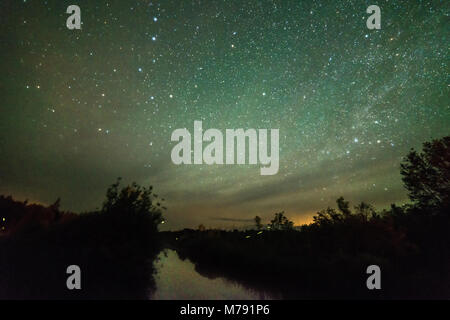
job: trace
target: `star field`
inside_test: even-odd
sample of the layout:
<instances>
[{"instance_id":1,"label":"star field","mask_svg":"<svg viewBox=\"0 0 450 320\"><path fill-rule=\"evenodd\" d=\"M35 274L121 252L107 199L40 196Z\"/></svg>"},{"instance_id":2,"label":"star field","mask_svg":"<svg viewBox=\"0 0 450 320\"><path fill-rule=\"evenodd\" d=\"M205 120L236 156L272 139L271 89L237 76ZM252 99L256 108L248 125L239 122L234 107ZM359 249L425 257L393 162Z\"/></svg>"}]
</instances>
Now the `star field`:
<instances>
[{"instance_id":1,"label":"star field","mask_svg":"<svg viewBox=\"0 0 450 320\"><path fill-rule=\"evenodd\" d=\"M266 223L274 212L283 210L297 224L310 221L313 213L332 204L341 195L353 202L364 200L381 208L393 202L404 203L406 199L399 172L400 161L411 147L419 148L422 142L449 134L450 117L448 71L448 5L443 1L378 1L382 15L381 30L369 30L366 26L368 1L74 1L5 1L0 5L1 25L0 128L2 132L0 139L0 193L49 204L61 196L63 209L82 211L100 207L107 186L120 176L126 181L153 185L158 193L167 199L167 225L172 228L192 227L202 223L207 226L230 226L229 218L238 227L259 214ZM193 130L193 120L202 120L204 129L275 128L280 130L280 171L274 176L259 176L259 165L174 165L170 158L172 131L178 128ZM82 30L68 30L66 9L72 3L81 7Z\"/></svg>"}]
</instances>

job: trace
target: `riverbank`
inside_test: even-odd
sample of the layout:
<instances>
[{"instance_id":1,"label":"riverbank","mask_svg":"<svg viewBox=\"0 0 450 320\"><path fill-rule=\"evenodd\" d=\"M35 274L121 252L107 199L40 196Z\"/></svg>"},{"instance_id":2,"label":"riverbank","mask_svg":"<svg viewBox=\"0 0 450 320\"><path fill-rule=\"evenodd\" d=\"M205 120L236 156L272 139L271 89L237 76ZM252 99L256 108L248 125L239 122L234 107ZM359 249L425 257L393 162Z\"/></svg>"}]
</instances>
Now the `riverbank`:
<instances>
[{"instance_id":1,"label":"riverbank","mask_svg":"<svg viewBox=\"0 0 450 320\"><path fill-rule=\"evenodd\" d=\"M279 295L286 299L417 299L448 299L450 295L450 239L448 233L450 226L450 218L444 214L435 215L411 209L400 213L400 207L368 220L356 215L352 215L332 223L317 223L303 227L299 230L273 231L260 231L256 230L242 231L207 230L203 231L187 229L176 232L162 232L163 246L175 250L182 259L188 259L204 274L223 277L236 281L249 288L256 288L260 291L268 291ZM368 290L366 283L368 276L366 270L369 265L378 265L382 273L382 290Z\"/></svg>"}]
</instances>

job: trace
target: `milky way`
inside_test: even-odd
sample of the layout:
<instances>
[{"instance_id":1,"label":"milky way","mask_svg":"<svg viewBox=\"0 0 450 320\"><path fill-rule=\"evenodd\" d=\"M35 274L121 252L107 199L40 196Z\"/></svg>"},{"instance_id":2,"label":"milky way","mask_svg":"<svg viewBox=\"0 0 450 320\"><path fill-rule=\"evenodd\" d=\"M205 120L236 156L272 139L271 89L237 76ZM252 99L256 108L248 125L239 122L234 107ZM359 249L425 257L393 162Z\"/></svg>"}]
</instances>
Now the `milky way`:
<instances>
[{"instance_id":1,"label":"milky way","mask_svg":"<svg viewBox=\"0 0 450 320\"><path fill-rule=\"evenodd\" d=\"M448 73L448 2L439 1L243 1L3 1L0 5L1 24L0 109L0 193L47 204L61 196L62 208L79 212L100 207L107 186L120 176L126 181L153 185L158 194L165 197L167 225L172 228L192 227L202 223L207 226L244 226L257 214L267 222L274 212L283 210L298 224L310 221L313 213L330 205L341 195L354 203L363 200L382 208L393 202L400 204L407 200L399 172L401 159L411 147L420 148L422 142L449 134L450 117ZM174 165L170 157L172 132L177 128L193 128L194 120L202 120L204 128L275 128L280 130L280 170L275 176L261 176L257 165ZM82 30L68 30L66 7L72 4L80 5ZM368 30L366 7L376 3L381 9L381 30Z\"/></svg>"}]
</instances>

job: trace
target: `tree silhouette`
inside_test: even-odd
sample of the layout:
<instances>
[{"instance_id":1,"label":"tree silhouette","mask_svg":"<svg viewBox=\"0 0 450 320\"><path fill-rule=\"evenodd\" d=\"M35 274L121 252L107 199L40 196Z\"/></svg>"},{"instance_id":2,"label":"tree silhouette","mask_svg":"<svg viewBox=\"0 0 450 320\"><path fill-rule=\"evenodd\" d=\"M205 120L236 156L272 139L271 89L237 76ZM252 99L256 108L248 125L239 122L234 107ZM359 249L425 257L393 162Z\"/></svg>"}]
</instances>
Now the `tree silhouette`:
<instances>
[{"instance_id":1,"label":"tree silhouette","mask_svg":"<svg viewBox=\"0 0 450 320\"><path fill-rule=\"evenodd\" d=\"M162 199L158 199L158 196L152 193L153 186L146 187L142 187L133 182L131 185L124 187L119 191L119 187L121 178L118 178L116 183L112 184L107 190L106 199L101 210L101 213L116 218L114 219L123 222L120 223L129 222L129 225L133 225L141 227L148 227L157 230L159 224L163 222L162 212L163 208L161 204Z\"/></svg>"},{"instance_id":2,"label":"tree silhouette","mask_svg":"<svg viewBox=\"0 0 450 320\"><path fill-rule=\"evenodd\" d=\"M259 216L255 216L255 218L254 219L257 230L260 230L262 228L261 219Z\"/></svg>"},{"instance_id":3,"label":"tree silhouette","mask_svg":"<svg viewBox=\"0 0 450 320\"><path fill-rule=\"evenodd\" d=\"M328 225L342 221L342 214L339 213L333 208L328 207L327 209L324 209L320 211L314 216L313 217L314 224L321 226Z\"/></svg>"},{"instance_id":4,"label":"tree silhouette","mask_svg":"<svg viewBox=\"0 0 450 320\"><path fill-rule=\"evenodd\" d=\"M423 143L423 152L419 153L412 148L410 152L405 158L401 165L401 173L405 188L408 190L408 194L411 200L419 207L425 208L428 207L435 207L449 208L450 188L450 136Z\"/></svg>"},{"instance_id":5,"label":"tree silhouette","mask_svg":"<svg viewBox=\"0 0 450 320\"><path fill-rule=\"evenodd\" d=\"M333 208L329 207L318 212L313 218L315 224L320 225L327 225L339 223L344 222L353 215L351 211L349 201L345 201L341 195L336 201L338 207L338 211ZM356 206L355 209L360 210L368 210L369 204L361 203L362 207Z\"/></svg>"},{"instance_id":6,"label":"tree silhouette","mask_svg":"<svg viewBox=\"0 0 450 320\"><path fill-rule=\"evenodd\" d=\"M373 206L364 202L361 202L361 203L355 206L355 214L360 217L364 220L368 220L376 216L376 211Z\"/></svg>"},{"instance_id":7,"label":"tree silhouette","mask_svg":"<svg viewBox=\"0 0 450 320\"><path fill-rule=\"evenodd\" d=\"M342 196L336 200L337 203L339 211L343 214L345 218L349 217L351 214L350 205L349 207L349 202L344 200L344 199Z\"/></svg>"},{"instance_id":8,"label":"tree silhouette","mask_svg":"<svg viewBox=\"0 0 450 320\"><path fill-rule=\"evenodd\" d=\"M284 217L284 211L283 211L279 213L275 213L274 219L271 220L270 227L273 230L288 230L293 228L293 222L289 220L288 219L285 215Z\"/></svg>"}]
</instances>

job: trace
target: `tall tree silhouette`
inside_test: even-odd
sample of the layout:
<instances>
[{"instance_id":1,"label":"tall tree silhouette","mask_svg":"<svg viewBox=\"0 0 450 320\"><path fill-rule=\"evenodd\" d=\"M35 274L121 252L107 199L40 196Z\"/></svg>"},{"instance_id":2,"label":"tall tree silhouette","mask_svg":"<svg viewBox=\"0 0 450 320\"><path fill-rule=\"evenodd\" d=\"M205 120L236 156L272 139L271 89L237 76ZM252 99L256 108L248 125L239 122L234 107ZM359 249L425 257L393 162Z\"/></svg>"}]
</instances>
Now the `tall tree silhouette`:
<instances>
[{"instance_id":1,"label":"tall tree silhouette","mask_svg":"<svg viewBox=\"0 0 450 320\"><path fill-rule=\"evenodd\" d=\"M450 208L450 136L423 143L423 151L419 153L412 148L410 152L405 158L401 165L401 173L405 188L407 189L410 198L418 207L437 207Z\"/></svg>"}]
</instances>

